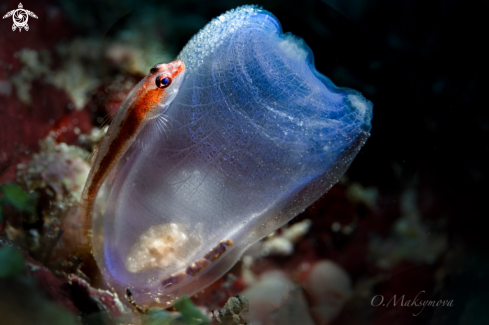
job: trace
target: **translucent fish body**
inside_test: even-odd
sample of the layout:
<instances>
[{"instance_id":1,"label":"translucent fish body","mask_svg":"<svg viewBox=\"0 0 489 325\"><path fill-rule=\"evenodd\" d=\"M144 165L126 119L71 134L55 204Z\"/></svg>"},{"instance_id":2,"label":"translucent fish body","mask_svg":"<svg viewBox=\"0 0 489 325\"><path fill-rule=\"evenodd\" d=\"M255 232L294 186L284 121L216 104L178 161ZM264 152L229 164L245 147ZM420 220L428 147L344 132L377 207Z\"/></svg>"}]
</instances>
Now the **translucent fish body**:
<instances>
[{"instance_id":1,"label":"translucent fish body","mask_svg":"<svg viewBox=\"0 0 489 325\"><path fill-rule=\"evenodd\" d=\"M178 57L185 63L186 73L177 95L164 114L168 122L164 130L156 128L149 122L141 134L143 141L137 141L119 164L113 182L106 184L108 196L103 216L95 219L93 229L95 256L110 285L122 294L129 288L138 304L172 303L173 299L184 294L192 295L211 284L231 268L248 247L286 223L325 193L342 175L368 137L371 126L372 104L356 91L337 87L327 78L315 70L312 52L301 39L289 34L283 34L276 18L268 12L251 6L244 6L226 13L215 19L190 40Z\"/></svg>"}]
</instances>

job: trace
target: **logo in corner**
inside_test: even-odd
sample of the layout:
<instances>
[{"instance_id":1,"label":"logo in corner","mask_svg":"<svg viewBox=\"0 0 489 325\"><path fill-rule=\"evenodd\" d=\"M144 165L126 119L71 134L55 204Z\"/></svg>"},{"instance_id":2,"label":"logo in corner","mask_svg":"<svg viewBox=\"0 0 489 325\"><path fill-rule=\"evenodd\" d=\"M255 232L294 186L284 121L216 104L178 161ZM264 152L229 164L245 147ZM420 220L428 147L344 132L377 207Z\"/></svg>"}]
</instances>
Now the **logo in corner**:
<instances>
[{"instance_id":1,"label":"logo in corner","mask_svg":"<svg viewBox=\"0 0 489 325\"><path fill-rule=\"evenodd\" d=\"M11 16L13 17L13 20L12 31L16 31L17 27L20 33L23 27L27 32L29 29L29 27L27 23L28 21L28 16L30 16L37 19L38 17L32 12L28 10L23 9L23 7L22 3L19 3L18 8L9 12L3 16L3 19L7 18Z\"/></svg>"}]
</instances>

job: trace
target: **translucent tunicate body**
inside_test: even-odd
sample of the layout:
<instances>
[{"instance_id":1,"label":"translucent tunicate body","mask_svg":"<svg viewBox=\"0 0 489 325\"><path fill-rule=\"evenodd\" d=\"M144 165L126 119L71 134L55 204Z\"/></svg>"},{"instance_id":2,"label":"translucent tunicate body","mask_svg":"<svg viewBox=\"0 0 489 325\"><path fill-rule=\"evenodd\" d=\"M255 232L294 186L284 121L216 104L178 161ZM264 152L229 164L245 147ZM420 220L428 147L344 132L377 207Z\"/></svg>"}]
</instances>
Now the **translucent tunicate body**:
<instances>
[{"instance_id":1,"label":"translucent tunicate body","mask_svg":"<svg viewBox=\"0 0 489 325\"><path fill-rule=\"evenodd\" d=\"M337 182L368 137L371 126L372 104L356 91L337 87L327 78L316 71L311 51L301 39L289 34L283 34L276 18L268 12L251 6L244 6L226 13L215 19L190 40L178 57L186 64L186 74L178 93L164 114L168 122L164 131L149 122L141 134L143 141L137 141L119 163L113 180L105 184L105 195L96 202L106 210L95 220L93 229L95 256L110 285L122 294L129 287L138 304L171 303L173 299L184 294L194 294L212 283L230 269L248 247L287 222L316 200Z\"/></svg>"}]
</instances>

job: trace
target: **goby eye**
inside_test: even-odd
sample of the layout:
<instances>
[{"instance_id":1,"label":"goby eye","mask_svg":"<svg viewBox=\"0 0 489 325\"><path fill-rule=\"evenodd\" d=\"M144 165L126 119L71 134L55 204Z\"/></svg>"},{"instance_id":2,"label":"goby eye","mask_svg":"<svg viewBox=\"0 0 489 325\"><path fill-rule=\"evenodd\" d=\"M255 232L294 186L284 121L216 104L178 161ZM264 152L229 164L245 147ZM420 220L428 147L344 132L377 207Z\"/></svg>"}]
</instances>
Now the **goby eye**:
<instances>
[{"instance_id":1,"label":"goby eye","mask_svg":"<svg viewBox=\"0 0 489 325\"><path fill-rule=\"evenodd\" d=\"M165 75L161 75L157 77L156 76L155 83L158 88L165 88L169 86L170 85L172 81L171 77Z\"/></svg>"}]
</instances>

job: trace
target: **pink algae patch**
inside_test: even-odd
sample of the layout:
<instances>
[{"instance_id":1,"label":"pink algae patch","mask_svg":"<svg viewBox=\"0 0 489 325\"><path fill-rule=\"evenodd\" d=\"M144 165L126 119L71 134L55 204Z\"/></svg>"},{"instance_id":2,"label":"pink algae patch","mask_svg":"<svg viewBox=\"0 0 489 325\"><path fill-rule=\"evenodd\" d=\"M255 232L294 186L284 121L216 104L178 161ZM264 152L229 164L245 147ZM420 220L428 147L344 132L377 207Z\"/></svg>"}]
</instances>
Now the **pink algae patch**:
<instances>
[{"instance_id":1,"label":"pink algae patch","mask_svg":"<svg viewBox=\"0 0 489 325\"><path fill-rule=\"evenodd\" d=\"M41 80L36 79L32 82L30 91L31 103L27 105L17 98L16 89L12 82L12 77L20 72L22 67L18 53L23 49L36 50L47 50L52 54L56 45L61 41L72 34L71 28L61 11L54 3L48 1L43 3L31 2L24 8L35 13L40 18L36 19L32 18L28 21L30 27L29 31L13 32L10 27L12 21L4 20L2 26L7 24L8 28L2 28L2 37L0 37L0 183L14 179L16 165L26 159L28 154L38 149L38 141L47 135L53 123L62 116L71 103L64 91L57 89ZM2 13L18 8L18 1L8 0L0 5Z\"/></svg>"}]
</instances>

